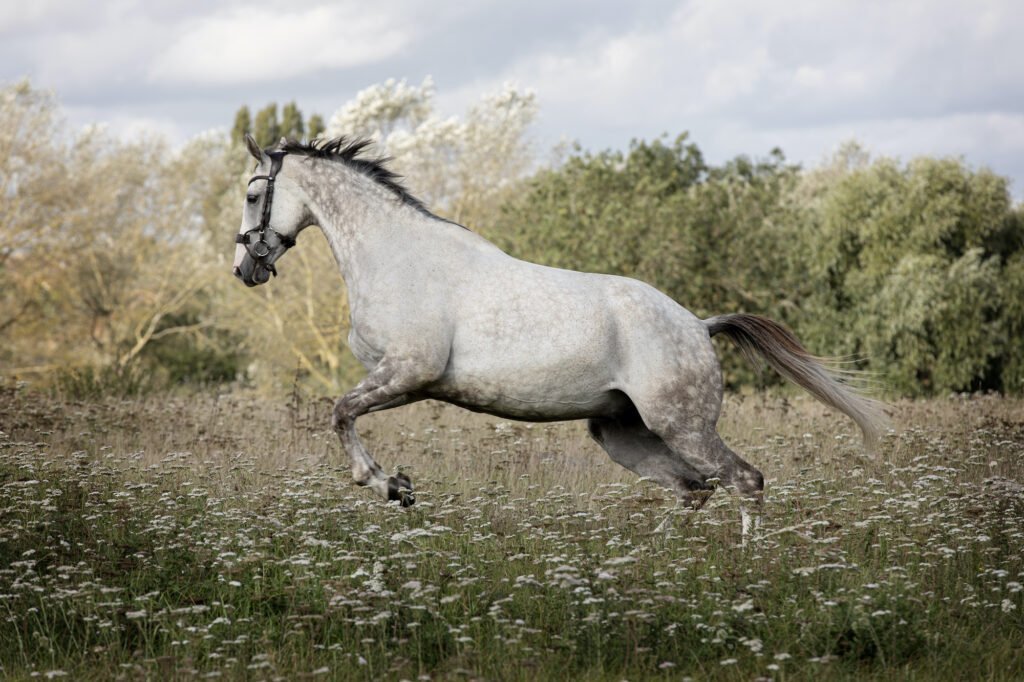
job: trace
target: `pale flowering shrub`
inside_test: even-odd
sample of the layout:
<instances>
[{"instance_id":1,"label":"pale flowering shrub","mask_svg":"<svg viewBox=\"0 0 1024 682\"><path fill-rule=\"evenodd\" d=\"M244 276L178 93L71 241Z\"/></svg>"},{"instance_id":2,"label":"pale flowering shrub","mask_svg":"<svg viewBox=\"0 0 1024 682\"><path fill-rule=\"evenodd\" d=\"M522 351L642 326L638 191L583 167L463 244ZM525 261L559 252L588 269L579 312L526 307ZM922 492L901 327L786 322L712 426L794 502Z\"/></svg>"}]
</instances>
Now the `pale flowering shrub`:
<instances>
[{"instance_id":1,"label":"pale flowering shrub","mask_svg":"<svg viewBox=\"0 0 1024 682\"><path fill-rule=\"evenodd\" d=\"M495 210L502 191L529 169L533 160L533 151L525 136L537 113L536 96L507 82L499 91L486 94L461 117L443 117L435 109L433 80L428 77L418 86L411 86L404 80L389 80L362 90L331 117L326 132L327 138L342 135L373 139L378 153L393 159L390 166L404 176L411 190L429 206L453 220L470 223L487 219L489 212Z\"/></svg>"}]
</instances>

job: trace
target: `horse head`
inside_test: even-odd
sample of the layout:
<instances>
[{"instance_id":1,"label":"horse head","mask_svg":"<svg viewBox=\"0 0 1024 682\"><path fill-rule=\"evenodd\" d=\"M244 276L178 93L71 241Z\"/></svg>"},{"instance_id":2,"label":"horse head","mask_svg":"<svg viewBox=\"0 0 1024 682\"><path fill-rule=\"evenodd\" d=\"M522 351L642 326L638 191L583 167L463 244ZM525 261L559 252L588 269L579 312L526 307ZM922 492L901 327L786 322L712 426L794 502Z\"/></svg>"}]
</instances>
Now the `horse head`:
<instances>
[{"instance_id":1,"label":"horse head","mask_svg":"<svg viewBox=\"0 0 1024 682\"><path fill-rule=\"evenodd\" d=\"M285 177L278 177L287 152L261 149L250 135L246 135L246 144L250 153L258 162L253 176L249 181L240 230L236 236L236 249L232 273L249 287L265 284L276 271L275 264L295 242L295 236L304 226L306 212L296 190L297 186Z\"/></svg>"}]
</instances>

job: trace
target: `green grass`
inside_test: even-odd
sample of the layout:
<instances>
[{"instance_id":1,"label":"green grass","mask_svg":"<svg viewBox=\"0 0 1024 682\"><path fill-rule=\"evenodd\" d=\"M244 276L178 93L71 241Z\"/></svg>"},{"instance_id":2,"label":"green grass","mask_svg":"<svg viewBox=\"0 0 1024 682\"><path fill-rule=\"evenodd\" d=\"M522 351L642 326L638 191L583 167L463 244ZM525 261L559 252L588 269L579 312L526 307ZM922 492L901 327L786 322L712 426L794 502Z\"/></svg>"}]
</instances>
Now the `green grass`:
<instances>
[{"instance_id":1,"label":"green grass","mask_svg":"<svg viewBox=\"0 0 1024 682\"><path fill-rule=\"evenodd\" d=\"M698 514L675 508L667 494L613 465L576 424L536 425L509 423L434 404L417 405L361 420L365 438L386 470L400 465L417 484L418 504L410 510L384 504L353 485L329 423L330 401L294 400L284 403L232 395L119 401L61 402L10 389L0 399L0 664L5 677L131 678L617 680L622 679L1022 679L1024 671L1024 402L991 397L899 404L895 409L896 430L875 458L863 453L847 421L802 398L731 397L721 427L727 441L763 470L769 482L762 536L741 548L737 502L720 493ZM667 514L675 517L670 531L654 531Z\"/></svg>"}]
</instances>

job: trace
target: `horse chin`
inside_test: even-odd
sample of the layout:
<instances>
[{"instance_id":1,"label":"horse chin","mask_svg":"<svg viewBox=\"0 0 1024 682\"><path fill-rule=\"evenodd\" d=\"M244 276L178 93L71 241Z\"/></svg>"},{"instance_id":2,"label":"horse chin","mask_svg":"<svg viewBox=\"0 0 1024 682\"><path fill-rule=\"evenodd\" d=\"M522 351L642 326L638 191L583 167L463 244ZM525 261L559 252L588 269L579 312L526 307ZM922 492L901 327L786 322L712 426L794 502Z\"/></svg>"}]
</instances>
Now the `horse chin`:
<instances>
[{"instance_id":1,"label":"horse chin","mask_svg":"<svg viewBox=\"0 0 1024 682\"><path fill-rule=\"evenodd\" d=\"M251 279L245 283L251 287L267 283L271 276L271 272L260 265L258 265L254 268Z\"/></svg>"},{"instance_id":2,"label":"horse chin","mask_svg":"<svg viewBox=\"0 0 1024 682\"><path fill-rule=\"evenodd\" d=\"M239 265L234 267L234 275L248 287L254 287L268 282L271 276L270 270L259 264L255 263L247 256Z\"/></svg>"}]
</instances>

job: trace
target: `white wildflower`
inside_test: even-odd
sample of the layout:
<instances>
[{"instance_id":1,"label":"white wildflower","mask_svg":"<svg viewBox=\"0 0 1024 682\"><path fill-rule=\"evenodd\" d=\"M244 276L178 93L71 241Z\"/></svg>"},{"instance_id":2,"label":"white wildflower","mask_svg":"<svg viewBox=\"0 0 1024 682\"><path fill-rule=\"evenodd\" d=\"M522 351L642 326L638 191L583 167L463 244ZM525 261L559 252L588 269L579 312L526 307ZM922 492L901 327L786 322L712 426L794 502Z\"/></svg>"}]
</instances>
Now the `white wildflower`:
<instances>
[{"instance_id":1,"label":"white wildflower","mask_svg":"<svg viewBox=\"0 0 1024 682\"><path fill-rule=\"evenodd\" d=\"M742 613L748 611L753 610L754 605L752 600L747 600L740 604L733 605L732 609L738 613Z\"/></svg>"}]
</instances>

